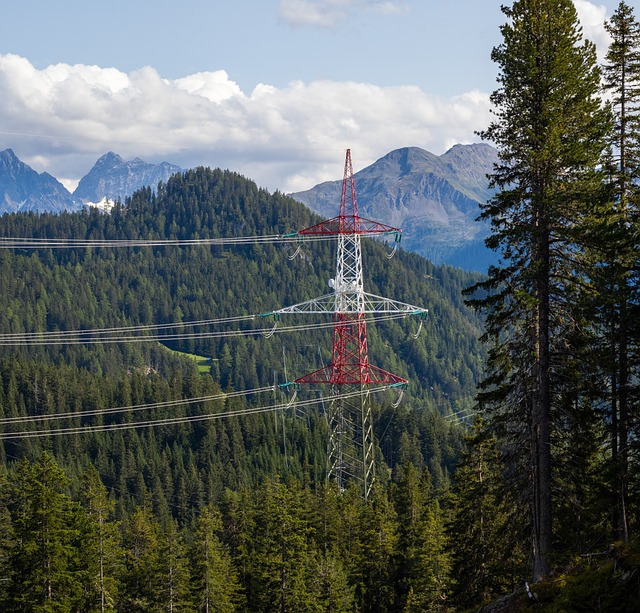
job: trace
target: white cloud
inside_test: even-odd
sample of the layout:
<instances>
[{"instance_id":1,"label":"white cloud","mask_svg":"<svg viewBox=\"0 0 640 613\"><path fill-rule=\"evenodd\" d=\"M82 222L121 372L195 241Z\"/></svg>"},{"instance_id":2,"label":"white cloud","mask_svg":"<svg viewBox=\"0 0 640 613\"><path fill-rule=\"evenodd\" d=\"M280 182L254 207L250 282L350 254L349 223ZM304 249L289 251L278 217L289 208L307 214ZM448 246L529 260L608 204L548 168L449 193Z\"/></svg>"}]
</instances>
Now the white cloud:
<instances>
[{"instance_id":1,"label":"white cloud","mask_svg":"<svg viewBox=\"0 0 640 613\"><path fill-rule=\"evenodd\" d=\"M387 0L369 0L365 6L370 10L376 11L385 14L393 14L405 12L410 10L408 5L402 2Z\"/></svg>"},{"instance_id":2,"label":"white cloud","mask_svg":"<svg viewBox=\"0 0 640 613\"><path fill-rule=\"evenodd\" d=\"M175 83L178 88L183 89L189 93L202 96L212 102L220 103L235 96L241 96L242 92L237 84L229 80L228 74L223 70L212 72L206 72L198 73L182 78L176 80Z\"/></svg>"},{"instance_id":3,"label":"white cloud","mask_svg":"<svg viewBox=\"0 0 640 613\"><path fill-rule=\"evenodd\" d=\"M365 10L387 14L404 13L410 9L406 3L395 0L280 0L278 7L278 15L283 22L293 27L310 27L333 28L346 21L355 13L360 10Z\"/></svg>"},{"instance_id":4,"label":"white cloud","mask_svg":"<svg viewBox=\"0 0 640 613\"><path fill-rule=\"evenodd\" d=\"M278 8L279 17L286 23L294 27L301 26L310 26L330 28L347 18L349 14L349 8L352 4L354 0L280 0Z\"/></svg>"},{"instance_id":5,"label":"white cloud","mask_svg":"<svg viewBox=\"0 0 640 613\"><path fill-rule=\"evenodd\" d=\"M201 165L234 169L271 190L296 191L310 188L318 182L341 178L344 150L351 147L356 170L366 166L395 148L416 145L440 154L457 142L478 142L473 130L484 129L490 120L488 94L473 92L450 99L432 96L416 87L380 87L365 83L321 81L307 83L296 81L283 88L262 84L246 95L223 71L198 73L174 80L165 79L149 67L126 74L116 70L80 65L56 65L38 71L28 60L15 55L0 55L0 149L12 148L20 158L40 172L46 171L70 185L88 172L99 156L111 150L128 159L138 156L150 162L167 161L186 167Z\"/></svg>"},{"instance_id":6,"label":"white cloud","mask_svg":"<svg viewBox=\"0 0 640 613\"><path fill-rule=\"evenodd\" d=\"M604 27L604 23L607 10L605 6L594 4L586 0L574 0L574 4L580 20L585 38L596 44L599 62L602 62L609 46L611 39Z\"/></svg>"},{"instance_id":7,"label":"white cloud","mask_svg":"<svg viewBox=\"0 0 640 613\"><path fill-rule=\"evenodd\" d=\"M128 159L138 156L149 161L169 161L185 167L205 165L234 169L272 190L295 191L309 188L320 181L341 178L345 148L351 147L356 171L396 148L415 145L439 154L455 143L478 142L474 131L486 128L490 121L488 93L475 90L454 98L436 97L416 87L382 87L360 82L296 81L280 88L266 82L245 93L224 70L191 74L175 80L165 79L151 66L128 73L100 66L56 64L37 70L28 59L12 54L0 55L0 149L12 147L18 156L40 172L47 171L70 186L87 172L99 156L111 150ZM279 0L280 18L290 24L330 27L359 11L395 12L409 9L407 0ZM597 43L601 58L608 45L608 36L603 26L606 8L594 2L574 0L586 36Z\"/></svg>"}]
</instances>

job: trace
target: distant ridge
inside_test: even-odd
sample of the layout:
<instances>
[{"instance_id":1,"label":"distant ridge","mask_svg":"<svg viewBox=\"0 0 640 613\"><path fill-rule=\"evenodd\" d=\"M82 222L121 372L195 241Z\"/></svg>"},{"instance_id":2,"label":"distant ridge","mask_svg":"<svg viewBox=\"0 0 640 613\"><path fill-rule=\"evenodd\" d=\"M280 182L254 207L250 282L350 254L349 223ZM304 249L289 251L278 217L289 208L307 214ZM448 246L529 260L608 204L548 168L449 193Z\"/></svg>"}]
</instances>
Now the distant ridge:
<instances>
[{"instance_id":1,"label":"distant ridge","mask_svg":"<svg viewBox=\"0 0 640 613\"><path fill-rule=\"evenodd\" d=\"M496 262L497 255L485 247L484 242L490 231L489 224L476 221L482 204L492 196L487 177L497 160L497 151L488 144L456 145L440 156L417 147L406 147L392 151L355 175L360 213L364 216L403 229L402 248L420 254L437 264L443 263L471 271L486 272L489 265ZM11 149L0 152L0 213L76 211L90 205L108 210L117 200L122 202L142 187L156 188L161 181L166 183L171 176L184 170L167 162L152 165L138 158L128 161L112 151L99 158L89 173L82 178L73 194L48 173L39 174L18 159ZM336 179L290 195L327 219L336 215L339 206L342 182Z\"/></svg>"},{"instance_id":2,"label":"distant ridge","mask_svg":"<svg viewBox=\"0 0 640 613\"><path fill-rule=\"evenodd\" d=\"M180 167L166 162L155 164L146 163L138 157L126 162L120 155L110 152L98 159L90 172L81 179L73 195L84 203L97 205L103 203L107 200L124 202L125 198L129 196L142 187L150 186L155 189L158 183L167 181L174 174L183 170Z\"/></svg>"},{"instance_id":3,"label":"distant ridge","mask_svg":"<svg viewBox=\"0 0 640 613\"><path fill-rule=\"evenodd\" d=\"M0 152L0 213L31 212L50 212L59 213L65 211L72 211L81 209L83 205L81 201L71 195L67 189L56 179L46 172L40 174L18 159L11 148Z\"/></svg>"},{"instance_id":4,"label":"distant ridge","mask_svg":"<svg viewBox=\"0 0 640 613\"><path fill-rule=\"evenodd\" d=\"M487 144L456 145L440 156L417 147L407 147L395 150L355 174L359 208L362 215L403 229L402 245L405 249L419 253L436 263L446 263L466 269L484 272L495 259L495 254L484 247L484 239L489 233L489 225L477 221L481 205L492 196L487 177L498 159L496 149ZM326 217L334 216L340 200L342 182L339 180L320 184L308 190L289 195Z\"/></svg>"},{"instance_id":5,"label":"distant ridge","mask_svg":"<svg viewBox=\"0 0 640 613\"><path fill-rule=\"evenodd\" d=\"M89 173L81 180L72 195L57 179L47 173L39 174L29 166L20 160L10 148L0 152L0 214L21 212L58 213L66 211L77 211L86 206L105 206L107 202L123 201L129 196L142 187L148 186L155 189L160 181L166 182L172 175L183 170L178 166L166 162L151 164L137 158L127 162L117 154L110 152L100 157Z\"/></svg>"}]
</instances>

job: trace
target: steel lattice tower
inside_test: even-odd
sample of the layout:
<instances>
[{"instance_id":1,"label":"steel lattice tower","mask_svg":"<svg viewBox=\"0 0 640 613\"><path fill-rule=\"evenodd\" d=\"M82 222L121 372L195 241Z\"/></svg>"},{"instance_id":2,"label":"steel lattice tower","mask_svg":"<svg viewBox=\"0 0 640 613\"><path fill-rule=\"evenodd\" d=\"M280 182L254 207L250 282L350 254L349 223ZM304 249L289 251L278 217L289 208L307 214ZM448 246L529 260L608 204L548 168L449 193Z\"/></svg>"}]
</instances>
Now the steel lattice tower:
<instances>
[{"instance_id":1,"label":"steel lattice tower","mask_svg":"<svg viewBox=\"0 0 640 613\"><path fill-rule=\"evenodd\" d=\"M361 235L395 235L398 241L401 230L359 216L350 149L346 155L339 215L298 232L298 236L337 236L337 258L335 279L330 281L334 293L313 300L276 311L272 314L297 313L333 313L333 336L332 359L329 365L295 380L297 384L330 384L332 388L332 399L328 413L329 434L328 453L328 477L336 480L343 490L350 480L357 480L367 500L375 477L374 446L369 385L405 386L407 380L370 364L367 343L366 316L370 313L402 313L420 315L427 314L425 309L366 293L364 289L361 244ZM360 393L349 394L352 390Z\"/></svg>"}]
</instances>

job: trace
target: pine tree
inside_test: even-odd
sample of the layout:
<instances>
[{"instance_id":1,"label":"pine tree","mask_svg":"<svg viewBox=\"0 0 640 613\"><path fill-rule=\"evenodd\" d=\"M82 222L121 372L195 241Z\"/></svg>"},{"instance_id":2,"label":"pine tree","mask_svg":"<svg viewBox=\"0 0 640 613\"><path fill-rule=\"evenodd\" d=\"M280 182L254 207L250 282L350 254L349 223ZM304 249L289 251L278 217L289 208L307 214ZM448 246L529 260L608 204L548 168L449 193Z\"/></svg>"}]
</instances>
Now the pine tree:
<instances>
[{"instance_id":1,"label":"pine tree","mask_svg":"<svg viewBox=\"0 0 640 613\"><path fill-rule=\"evenodd\" d=\"M556 510L556 540L560 551L572 551L578 554L586 554L600 543L611 539L611 526L610 471L603 452L606 447L606 426L597 412L593 411L594 395L585 394L572 399L567 397L567 403L563 410L564 430L558 437L554 458L556 468L554 485L563 494L558 499Z\"/></svg>"},{"instance_id":2,"label":"pine tree","mask_svg":"<svg viewBox=\"0 0 640 613\"><path fill-rule=\"evenodd\" d=\"M632 323L639 299L636 280L632 276L637 264L637 248L640 243L638 228L640 209L640 189L638 182L640 175L640 25L633 15L633 9L622 0L605 26L612 38L603 68L605 92L610 93L614 117L614 124L610 137L612 156L610 185L613 210L617 215L613 236L600 247L604 262L600 277L603 281L596 287L601 303L605 304L600 321L608 347L603 353L605 357L604 368L609 377L609 413L608 420L611 425L611 450L614 479L613 489L616 493L613 518L615 536L627 541L629 537L629 468L630 412L633 393L632 386L638 375L633 358L639 339L632 334Z\"/></svg>"},{"instance_id":3,"label":"pine tree","mask_svg":"<svg viewBox=\"0 0 640 613\"><path fill-rule=\"evenodd\" d=\"M361 491L355 482L349 484L346 490L341 491L335 482L325 482L320 498L322 525L316 529L316 541L321 552L328 554L335 551L335 555L339 558L344 566L351 585L356 585L360 580L360 564L361 548L360 537L362 522L362 517L365 507Z\"/></svg>"},{"instance_id":4,"label":"pine tree","mask_svg":"<svg viewBox=\"0 0 640 613\"><path fill-rule=\"evenodd\" d=\"M563 380L561 356L573 350L568 341L574 290L573 256L582 249L576 242L576 226L584 209L598 199L601 183L596 170L601 159L610 120L598 96L600 77L593 44L582 39L575 7L570 0L519 0L502 9L509 21L501 27L503 42L493 50L492 59L499 65L498 88L491 96L496 118L480 136L497 144L500 161L491 177L491 185L499 189L493 199L483 207L481 217L491 221L492 233L486 245L501 251L502 265L490 268L489 279L478 286L491 292L489 296L474 303L488 310L486 339L490 341L489 372L483 384L485 406L510 414L510 435L527 441L531 490L533 574L535 581L549 574L553 540L552 525L552 438L554 403L572 382Z\"/></svg>"},{"instance_id":5,"label":"pine tree","mask_svg":"<svg viewBox=\"0 0 640 613\"><path fill-rule=\"evenodd\" d=\"M252 610L268 612L281 611L313 610L317 605L318 596L310 589L314 566L315 550L308 534L309 528L302 500L302 490L299 484L293 483L290 488L274 479L269 479L259 488L255 513L255 525L256 531L253 536L253 566L251 576L251 591L249 595L249 605Z\"/></svg>"},{"instance_id":6,"label":"pine tree","mask_svg":"<svg viewBox=\"0 0 640 613\"><path fill-rule=\"evenodd\" d=\"M11 574L11 560L13 551L16 544L14 536L14 531L9 510L9 488L6 470L0 465L0 604L4 603L8 603L12 587L11 583L12 579Z\"/></svg>"},{"instance_id":7,"label":"pine tree","mask_svg":"<svg viewBox=\"0 0 640 613\"><path fill-rule=\"evenodd\" d=\"M9 609L42 611L46 613L71 611L80 599L81 587L76 577L78 569L74 564L75 544L78 540L78 508L65 491L69 484L69 479L51 456L45 452L35 464L22 460L16 468L13 486L13 524L17 543L11 555L12 579L12 590Z\"/></svg>"},{"instance_id":8,"label":"pine tree","mask_svg":"<svg viewBox=\"0 0 640 613\"><path fill-rule=\"evenodd\" d=\"M123 610L133 613L145 613L158 610L160 606L162 589L162 570L161 572L159 525L147 507L142 507L136 509L130 517L124 532L124 539L126 546L124 561L124 571L117 610Z\"/></svg>"},{"instance_id":9,"label":"pine tree","mask_svg":"<svg viewBox=\"0 0 640 613\"><path fill-rule=\"evenodd\" d=\"M388 492L379 487L363 507L360 516L360 524L358 533L357 554L354 567L354 576L356 588L356 603L363 612L377 612L392 611L395 596L394 579L396 572L395 554L398 546L398 526L396 512L388 497Z\"/></svg>"},{"instance_id":10,"label":"pine tree","mask_svg":"<svg viewBox=\"0 0 640 613\"><path fill-rule=\"evenodd\" d=\"M405 464L395 494L395 501L398 520L398 576L396 580L396 596L401 611L409 612L446 610L450 583L451 565L450 554L447 548L448 537L445 532L445 516L434 493L430 475L426 469L420 473L410 464Z\"/></svg>"},{"instance_id":11,"label":"pine tree","mask_svg":"<svg viewBox=\"0 0 640 613\"><path fill-rule=\"evenodd\" d=\"M161 531L159 542L159 556L157 574L160 589L157 595L160 608L168 613L190 613L195 609L191 606L190 591L190 571L186 545L182 534L175 519L169 518Z\"/></svg>"},{"instance_id":12,"label":"pine tree","mask_svg":"<svg viewBox=\"0 0 640 613\"><path fill-rule=\"evenodd\" d=\"M106 613L115 610L115 604L117 600L118 576L120 569L120 560L123 552L120 543L119 524L113 518L116 503L109 498L108 492L103 484L97 471L93 466L89 466L82 477L81 499L86 515L86 528L82 543L81 559L83 569L87 576L87 583L84 590L85 598L89 609Z\"/></svg>"},{"instance_id":13,"label":"pine tree","mask_svg":"<svg viewBox=\"0 0 640 613\"><path fill-rule=\"evenodd\" d=\"M322 611L334 613L350 613L355 610L355 588L349 584L347 573L341 560L337 554L329 552L324 552L316 555L316 564L310 582L310 587L316 598L315 607L310 610Z\"/></svg>"},{"instance_id":14,"label":"pine tree","mask_svg":"<svg viewBox=\"0 0 640 613\"><path fill-rule=\"evenodd\" d=\"M238 573L240 584L245 587L248 599L253 569L253 535L256 529L256 518L253 508L255 501L254 493L245 487L237 491L226 490L222 507L224 534L222 540L229 548L232 560Z\"/></svg>"},{"instance_id":15,"label":"pine tree","mask_svg":"<svg viewBox=\"0 0 640 613\"><path fill-rule=\"evenodd\" d=\"M196 524L192 557L193 571L192 575L194 588L193 588L196 610L203 613L230 613L242 609L244 599L237 574L228 551L223 545L218 535L222 532L222 520L219 512L210 506L206 506L201 511Z\"/></svg>"},{"instance_id":16,"label":"pine tree","mask_svg":"<svg viewBox=\"0 0 640 613\"><path fill-rule=\"evenodd\" d=\"M465 608L487 602L500 595L513 590L525 574L526 551L521 546L521 531L526 522L514 501L504 477L504 468L495 438L488 434L479 420L474 425L468 437L468 447L463 453L454 476L454 485L451 496L452 517L448 525L449 545L452 557L453 575L456 579L455 590L455 600L458 605Z\"/></svg>"}]
</instances>

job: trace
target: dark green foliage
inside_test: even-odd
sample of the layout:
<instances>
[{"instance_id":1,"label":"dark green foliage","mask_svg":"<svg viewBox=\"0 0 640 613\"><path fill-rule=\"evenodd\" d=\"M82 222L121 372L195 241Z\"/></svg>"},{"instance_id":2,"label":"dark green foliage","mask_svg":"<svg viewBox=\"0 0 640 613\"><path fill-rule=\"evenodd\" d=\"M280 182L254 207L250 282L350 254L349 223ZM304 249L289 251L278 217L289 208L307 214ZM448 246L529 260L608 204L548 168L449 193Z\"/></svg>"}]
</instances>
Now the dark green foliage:
<instances>
[{"instance_id":1,"label":"dark green foliage","mask_svg":"<svg viewBox=\"0 0 640 613\"><path fill-rule=\"evenodd\" d=\"M498 88L492 95L496 118L481 135L497 144L500 160L490 181L499 191L483 209L481 217L491 221L492 233L486 244L500 253L501 264L489 270L489 279L478 286L491 294L474 302L488 313L486 338L490 344L487 376L482 385L481 403L491 416L489 425L520 458L512 457L513 472L521 483L513 483L531 511L533 577L538 580L550 573L554 539L553 511L558 499L553 494L555 440L564 434L563 408L583 393L582 378L576 378L574 366L584 348L581 314L576 309L585 280L576 264L587 248L580 229L594 206L602 203L606 197L601 169L606 141L611 125L610 116L599 97L600 77L593 43L583 40L575 7L570 0L520 0L502 9L509 21L501 27L503 41L491 54L499 69Z\"/></svg>"},{"instance_id":2,"label":"dark green foliage","mask_svg":"<svg viewBox=\"0 0 640 613\"><path fill-rule=\"evenodd\" d=\"M13 586L11 574L13 549L16 545L13 527L8 505L10 492L6 471L0 468L0 579L0 603L7 603Z\"/></svg>"},{"instance_id":3,"label":"dark green foliage","mask_svg":"<svg viewBox=\"0 0 640 613\"><path fill-rule=\"evenodd\" d=\"M470 404L483 361L477 338L481 323L463 303L460 291L479 277L445 267L435 267L418 256L401 252L389 262L384 244L365 242L366 290L429 308L431 314L419 339L412 340L418 321L394 322L368 327L371 361L412 380L402 405L392 408L393 395L383 396L374 409L380 491L372 508L364 506L357 490L341 494L325 484L327 427L321 410L284 411L159 427L100 432L100 427L146 419L178 418L287 402L271 392L250 398L229 398L198 405L110 413L105 410L218 394L223 390L244 390L284 382L285 367L290 379L320 367L330 356L331 334L320 331L266 338L190 338L165 343L168 347L211 358L211 373L199 374L194 363L156 342L91 345L57 345L0 348L0 417L20 420L1 424L4 432L27 431L41 436L3 441L0 448L11 482L28 483L42 457L56 458L60 484L51 483L42 491L52 498L51 521L58 538L49 545L57 563L54 577L43 579L17 549L37 532L26 520L26 500L0 500L0 521L7 529L0 540L0 569L5 561L11 581L0 585L2 604L19 607L35 595L20 582L51 581L57 591L49 610L67 606L89 611L397 610L394 582L399 582L398 506L387 490L392 468L412 461L419 471L430 470L438 492L446 491L461 445L461 428L443 416ZM0 251L0 334L191 321L265 312L326 293L326 280L335 273L333 244L303 244L304 257L289 261L285 247L255 246ZM174 177L155 194L143 189L108 215L93 210L57 216L7 215L0 218L0 235L106 239L227 237L278 234L309 226L317 220L304 207L280 194L271 195L235 173L199 168ZM53 430L87 426L97 430L75 435L54 435ZM403 591L411 591L417 572L402 577Z\"/></svg>"},{"instance_id":4,"label":"dark green foliage","mask_svg":"<svg viewBox=\"0 0 640 613\"><path fill-rule=\"evenodd\" d=\"M640 191L638 182L640 168L640 26L630 6L622 0L611 19L605 26L612 38L603 68L605 89L610 96L615 123L609 135L610 157L607 161L609 198L606 219L611 220L593 239L594 253L590 275L594 300L589 314L595 325L594 358L598 374L608 382L599 394L609 426L612 488L614 493L612 527L616 538L628 540L630 520L629 476L633 462L630 446L637 430L637 360L639 341L637 326L638 304L637 251L640 240L638 225L640 210Z\"/></svg>"},{"instance_id":5,"label":"dark green foliage","mask_svg":"<svg viewBox=\"0 0 640 613\"><path fill-rule=\"evenodd\" d=\"M450 539L453 559L452 575L456 577L455 602L462 607L469 607L476 603L489 602L502 594L513 591L527 575L526 561L527 554L522 544L529 542L526 532L527 520L519 506L516 492L504 490L503 484L505 480L504 467L495 439L489 436L479 420L469 434L468 445L457 468L450 501L451 513L447 531Z\"/></svg>"},{"instance_id":6,"label":"dark green foliage","mask_svg":"<svg viewBox=\"0 0 640 613\"><path fill-rule=\"evenodd\" d=\"M13 475L11 512L15 545L9 552L11 557L10 593L6 603L8 609L17 611L30 610L48 612L68 611L79 605L82 598L81 583L78 579L79 560L82 544L80 536L80 515L78 506L65 491L69 482L68 478L50 455L45 452L36 463L20 462Z\"/></svg>"},{"instance_id":7,"label":"dark green foliage","mask_svg":"<svg viewBox=\"0 0 640 613\"><path fill-rule=\"evenodd\" d=\"M410 612L429 611L446 611L451 581L451 557L445 532L445 514L431 484L431 477L428 471L419 472L412 463L407 463L400 469L395 496L399 527L398 541L399 559L396 595L399 610Z\"/></svg>"},{"instance_id":8,"label":"dark green foliage","mask_svg":"<svg viewBox=\"0 0 640 613\"><path fill-rule=\"evenodd\" d=\"M0 333L80 329L197 320L264 312L324 293L334 266L332 244L302 245L306 257L289 262L285 248L266 245L236 247L184 247L0 251ZM199 376L193 364L154 342L93 345L50 345L37 348L5 348L0 351L0 396L5 417L22 417L68 412L74 416L66 420L24 422L7 428L42 430L142 420L142 414L82 416L82 412L214 394L225 389L246 390L284 381L284 364L290 379L315 369L330 358L331 334L319 331L296 335L222 339L192 338L166 345L212 358L211 375ZM36 457L45 445L72 472L73 486L89 461L95 465L108 488L118 491L116 513L122 518L137 505L150 502L155 512L186 520L195 506L220 500L225 488L237 489L277 472L313 484L325 478L326 427L323 416L312 410L294 419L280 414L197 423L164 428L3 442L1 448L13 458ZM470 403L482 365L478 321L463 304L460 291L478 277L431 264L416 255L401 253L389 262L379 242L364 244L368 290L430 308L431 315L419 339L410 338L419 322L394 322L368 328L371 361L410 379L411 388L399 410L391 409L386 398L376 412L375 427L386 462L393 466L407 454L434 473L437 484L447 485L459 449L460 429L443 421L441 416ZM143 189L109 215L94 210L62 215L6 215L0 218L0 235L107 239L224 237L278 234L311 225L316 219L301 205L277 193L271 195L235 173L199 168L174 177L155 194ZM144 412L144 418L187 417L198 412L242 409L246 401L234 399L198 407ZM253 404L267 407L276 401L272 392L247 399ZM397 453L396 443L402 438L412 441Z\"/></svg>"},{"instance_id":9,"label":"dark green foliage","mask_svg":"<svg viewBox=\"0 0 640 613\"><path fill-rule=\"evenodd\" d=\"M113 505L94 469L87 470L76 499L63 491L70 482L62 469L46 454L33 463L23 460L12 470L14 502L0 506L5 538L0 541L0 559L11 580L4 586L0 603L3 611L172 611L176 612L291 611L349 612L354 611L445 611L449 566L440 505L431 487L429 475L406 465L396 488L377 487L372 504L365 504L357 487L339 493L333 485L324 484L316 492L294 481L286 485L277 478L269 478L254 488L226 493L226 501L197 510L194 523L181 525L172 517L160 523L146 504L136 505L123 523L112 520Z\"/></svg>"},{"instance_id":10,"label":"dark green foliage","mask_svg":"<svg viewBox=\"0 0 640 613\"><path fill-rule=\"evenodd\" d=\"M134 612L143 612L152 611L162 606L163 598L163 574L161 566L164 561L161 556L160 549L160 528L158 522L151 514L148 508L140 507L133 512L125 526L124 539L127 544L118 609Z\"/></svg>"},{"instance_id":11,"label":"dark green foliage","mask_svg":"<svg viewBox=\"0 0 640 613\"><path fill-rule=\"evenodd\" d=\"M236 570L231 559L228 548L224 546L219 536L223 530L222 518L218 510L210 505L202 510L197 520L194 536L191 559L194 566L192 574L193 588L193 600L196 610L206 613L230 613L238 610L242 610L245 600Z\"/></svg>"},{"instance_id":12,"label":"dark green foliage","mask_svg":"<svg viewBox=\"0 0 640 613\"><path fill-rule=\"evenodd\" d=\"M159 546L160 563L157 573L160 578L160 589L158 594L161 609L177 613L193 611L191 589L191 565L188 555L187 547L184 541L184 535L176 520L170 518L162 528Z\"/></svg>"},{"instance_id":13,"label":"dark green foliage","mask_svg":"<svg viewBox=\"0 0 640 613\"><path fill-rule=\"evenodd\" d=\"M296 482L288 487L276 480L268 479L256 492L254 512L253 532L250 539L252 545L250 559L248 599L249 610L264 611L313 610L318 607L317 596L311 586L315 574L316 552L309 535L310 526L305 512L308 507L305 503L306 494Z\"/></svg>"},{"instance_id":14,"label":"dark green foliage","mask_svg":"<svg viewBox=\"0 0 640 613\"><path fill-rule=\"evenodd\" d=\"M81 565L85 576L84 597L88 610L98 610L102 613L114 611L117 598L118 579L122 571L122 550L120 540L119 523L113 520L115 505L94 466L89 466L83 475L80 497L84 513L82 548L80 553Z\"/></svg>"}]
</instances>

